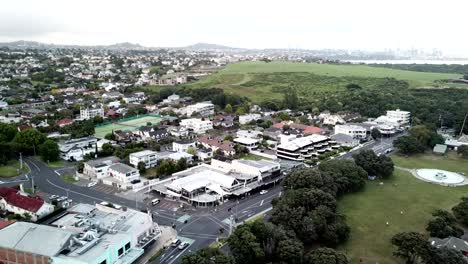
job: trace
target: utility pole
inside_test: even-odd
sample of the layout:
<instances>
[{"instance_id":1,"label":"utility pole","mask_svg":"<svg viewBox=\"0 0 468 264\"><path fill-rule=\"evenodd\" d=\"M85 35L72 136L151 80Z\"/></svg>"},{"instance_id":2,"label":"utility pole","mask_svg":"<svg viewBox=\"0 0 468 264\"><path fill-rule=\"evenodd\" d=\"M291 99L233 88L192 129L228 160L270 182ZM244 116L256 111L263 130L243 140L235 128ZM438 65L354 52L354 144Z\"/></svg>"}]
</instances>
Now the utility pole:
<instances>
[{"instance_id":1,"label":"utility pole","mask_svg":"<svg viewBox=\"0 0 468 264\"><path fill-rule=\"evenodd\" d=\"M467 112L464 118L464 119L460 132L459 136L461 136L463 133L464 128L466 120L468 117L468 112Z\"/></svg>"},{"instance_id":2,"label":"utility pole","mask_svg":"<svg viewBox=\"0 0 468 264\"><path fill-rule=\"evenodd\" d=\"M22 152L18 153L20 154L20 160L19 158L20 162L20 170L22 170L23 166Z\"/></svg>"},{"instance_id":3,"label":"utility pole","mask_svg":"<svg viewBox=\"0 0 468 264\"><path fill-rule=\"evenodd\" d=\"M32 192L34 195L35 191L34 180L34 176L31 176L31 184Z\"/></svg>"}]
</instances>

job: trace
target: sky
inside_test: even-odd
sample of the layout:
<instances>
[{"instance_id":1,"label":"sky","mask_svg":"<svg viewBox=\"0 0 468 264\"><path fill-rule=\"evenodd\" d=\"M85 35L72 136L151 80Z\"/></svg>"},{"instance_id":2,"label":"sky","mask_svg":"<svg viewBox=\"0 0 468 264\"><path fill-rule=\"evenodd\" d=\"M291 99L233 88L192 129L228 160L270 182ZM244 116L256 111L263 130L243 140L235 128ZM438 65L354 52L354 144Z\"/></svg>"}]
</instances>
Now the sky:
<instances>
[{"instance_id":1,"label":"sky","mask_svg":"<svg viewBox=\"0 0 468 264\"><path fill-rule=\"evenodd\" d=\"M374 51L388 49L409 49L414 48L427 50L438 49L449 55L468 55L465 12L468 8L468 0L312 0L236 0L232 1L218 0L134 0L130 1L112 0L0 0L0 41L32 40L46 43L88 45L105 45L123 42L137 43L150 47L182 47L200 42L247 48L356 49Z\"/></svg>"}]
</instances>

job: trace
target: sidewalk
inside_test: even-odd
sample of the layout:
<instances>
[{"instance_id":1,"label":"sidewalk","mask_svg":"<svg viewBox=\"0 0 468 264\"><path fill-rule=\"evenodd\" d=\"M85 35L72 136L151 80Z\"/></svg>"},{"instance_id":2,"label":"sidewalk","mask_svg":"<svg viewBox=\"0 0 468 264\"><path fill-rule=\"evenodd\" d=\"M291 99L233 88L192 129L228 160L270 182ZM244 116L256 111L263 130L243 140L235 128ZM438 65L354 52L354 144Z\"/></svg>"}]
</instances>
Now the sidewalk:
<instances>
[{"instance_id":1,"label":"sidewalk","mask_svg":"<svg viewBox=\"0 0 468 264\"><path fill-rule=\"evenodd\" d=\"M176 238L177 238L177 233L175 229L169 226L159 226L161 230L161 235L155 243L145 250L145 254L137 261L137 263L142 264L148 263L150 258L155 254L161 249L165 247L169 247L172 241Z\"/></svg>"}]
</instances>

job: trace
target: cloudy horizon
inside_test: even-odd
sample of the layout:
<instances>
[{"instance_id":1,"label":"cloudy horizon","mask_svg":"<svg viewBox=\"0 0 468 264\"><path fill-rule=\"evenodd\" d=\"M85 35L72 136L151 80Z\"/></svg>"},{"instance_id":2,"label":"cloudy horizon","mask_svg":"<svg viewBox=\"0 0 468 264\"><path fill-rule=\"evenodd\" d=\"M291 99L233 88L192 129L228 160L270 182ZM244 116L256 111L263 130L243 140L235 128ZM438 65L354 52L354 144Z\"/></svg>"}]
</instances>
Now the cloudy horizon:
<instances>
[{"instance_id":1,"label":"cloudy horizon","mask_svg":"<svg viewBox=\"0 0 468 264\"><path fill-rule=\"evenodd\" d=\"M468 56L464 44L467 38L461 29L464 21L464 11L468 7L468 3L457 0L446 0L442 6L439 1L375 1L367 0L349 1L341 0L315 1L293 0L286 4L282 1L253 1L241 0L227 4L212 0L190 1L186 0L164 1L98 1L19 0L3 5L0 11L0 42L23 40L72 45L106 45L124 42L136 43L149 47L181 47L199 43L209 43L242 48L259 48L341 49L376 51L390 49L422 49L428 51L435 49L442 50L445 55L456 56Z\"/></svg>"}]
</instances>

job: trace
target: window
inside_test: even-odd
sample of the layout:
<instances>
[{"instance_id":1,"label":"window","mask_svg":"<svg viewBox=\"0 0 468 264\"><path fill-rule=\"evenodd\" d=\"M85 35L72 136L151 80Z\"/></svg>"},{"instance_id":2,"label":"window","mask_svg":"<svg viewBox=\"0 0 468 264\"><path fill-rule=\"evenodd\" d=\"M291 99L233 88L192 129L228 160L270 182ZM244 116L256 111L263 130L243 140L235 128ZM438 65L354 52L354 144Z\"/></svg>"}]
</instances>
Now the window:
<instances>
[{"instance_id":1,"label":"window","mask_svg":"<svg viewBox=\"0 0 468 264\"><path fill-rule=\"evenodd\" d=\"M107 264L107 260L102 260L104 261L100 262L100 264Z\"/></svg>"},{"instance_id":2,"label":"window","mask_svg":"<svg viewBox=\"0 0 468 264\"><path fill-rule=\"evenodd\" d=\"M119 257L123 255L124 251L124 248L120 248L118 251L118 255Z\"/></svg>"},{"instance_id":3,"label":"window","mask_svg":"<svg viewBox=\"0 0 468 264\"><path fill-rule=\"evenodd\" d=\"M125 246L125 250L128 251L130 248L130 242L128 242Z\"/></svg>"}]
</instances>

